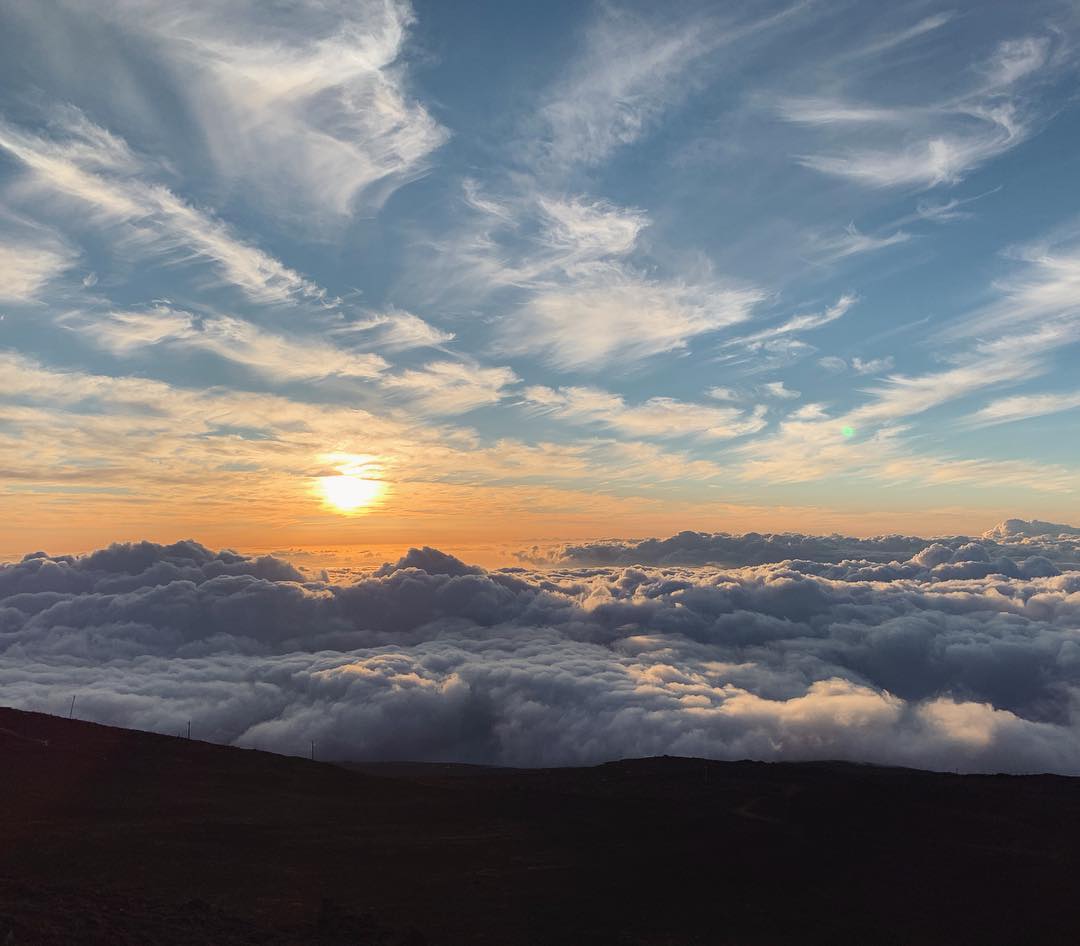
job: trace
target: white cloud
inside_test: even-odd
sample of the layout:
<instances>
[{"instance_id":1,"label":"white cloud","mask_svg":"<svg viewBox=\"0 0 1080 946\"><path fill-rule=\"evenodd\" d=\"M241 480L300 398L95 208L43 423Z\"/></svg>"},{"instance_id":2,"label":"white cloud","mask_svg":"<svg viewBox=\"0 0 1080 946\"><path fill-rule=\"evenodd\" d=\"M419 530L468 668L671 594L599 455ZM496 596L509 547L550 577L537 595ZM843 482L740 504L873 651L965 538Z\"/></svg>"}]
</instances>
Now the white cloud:
<instances>
[{"instance_id":1,"label":"white cloud","mask_svg":"<svg viewBox=\"0 0 1080 946\"><path fill-rule=\"evenodd\" d=\"M924 17L910 27L885 34L853 52L851 57L876 55L919 38L942 27L954 19L956 15L954 11L944 11Z\"/></svg>"},{"instance_id":2,"label":"white cloud","mask_svg":"<svg viewBox=\"0 0 1080 946\"><path fill-rule=\"evenodd\" d=\"M372 379L379 376L389 365L376 354L350 352L315 338L273 333L246 321L228 316L199 317L160 304L142 311L117 311L101 317L68 317L64 323L87 335L94 343L119 355L128 356L147 346L166 344L173 348L206 351L274 381L311 380L332 377Z\"/></svg>"},{"instance_id":3,"label":"white cloud","mask_svg":"<svg viewBox=\"0 0 1080 946\"><path fill-rule=\"evenodd\" d=\"M801 392L792 390L786 387L782 381L775 381L760 385L760 390L767 396L777 399L785 400L797 398L801 396Z\"/></svg>"},{"instance_id":4,"label":"white cloud","mask_svg":"<svg viewBox=\"0 0 1080 946\"><path fill-rule=\"evenodd\" d=\"M490 212L474 191L471 206L480 214L481 230L470 237L452 240L443 247L454 263L439 279L466 285L482 296L501 290L509 292L509 313L500 319L496 334L496 347L507 354L537 354L556 367L568 370L596 369L612 363L628 363L687 348L691 339L746 319L765 294L755 288L731 284L701 267L689 279L656 277L632 261L641 233L650 221L642 211L584 197L555 198L527 190ZM513 225L501 211L508 206L513 208Z\"/></svg>"},{"instance_id":5,"label":"white cloud","mask_svg":"<svg viewBox=\"0 0 1080 946\"><path fill-rule=\"evenodd\" d=\"M611 362L630 362L685 348L691 339L747 319L753 307L765 297L758 290L694 285L654 281L620 265L597 265L572 284L539 291L506 326L501 342L507 352L541 351L554 366L568 370L600 367Z\"/></svg>"},{"instance_id":6,"label":"white cloud","mask_svg":"<svg viewBox=\"0 0 1080 946\"><path fill-rule=\"evenodd\" d=\"M879 374L891 370L894 366L894 359L890 356L865 360L856 356L851 360L851 368L856 374L863 375L868 375Z\"/></svg>"},{"instance_id":7,"label":"white cloud","mask_svg":"<svg viewBox=\"0 0 1080 946\"><path fill-rule=\"evenodd\" d=\"M980 427L1012 422L1080 408L1080 393L1076 392L1050 393L1028 395L1020 395L996 399L977 411L964 418L962 422L970 426Z\"/></svg>"},{"instance_id":8,"label":"white cloud","mask_svg":"<svg viewBox=\"0 0 1080 946\"><path fill-rule=\"evenodd\" d=\"M548 266L556 265L566 271L572 271L577 265L609 257L626 255L634 249L641 231L648 225L648 219L643 212L630 208L623 208L604 201L588 201L581 198L562 200L540 197L537 202L546 219L543 235L543 242L551 247L555 258Z\"/></svg>"},{"instance_id":9,"label":"white cloud","mask_svg":"<svg viewBox=\"0 0 1080 946\"><path fill-rule=\"evenodd\" d=\"M377 313L335 329L335 334L344 335L354 339L367 337L374 348L389 352L396 352L428 347L437 349L455 339L454 333L440 329L414 314L403 310L392 309L384 312Z\"/></svg>"},{"instance_id":10,"label":"white cloud","mask_svg":"<svg viewBox=\"0 0 1080 946\"><path fill-rule=\"evenodd\" d=\"M51 280L71 267L75 261L75 254L58 244L42 245L20 242L9 242L0 236L0 302L26 302L33 301L41 289Z\"/></svg>"},{"instance_id":11,"label":"white cloud","mask_svg":"<svg viewBox=\"0 0 1080 946\"><path fill-rule=\"evenodd\" d=\"M731 407L718 407L681 401L667 397L652 397L638 404L628 405L622 397L596 388L576 387L563 387L556 390L542 386L532 386L523 391L526 401L534 411L579 423L596 423L635 437L658 437L703 436L713 438L730 438L760 431L766 424L762 406L748 412Z\"/></svg>"},{"instance_id":12,"label":"white cloud","mask_svg":"<svg viewBox=\"0 0 1080 946\"><path fill-rule=\"evenodd\" d=\"M1060 326L1066 333L1080 312L1080 245L1073 239L1065 242L1038 244L1013 250L1020 263L1013 273L999 280L995 286L1000 296L999 300L979 309L970 316L955 323L942 333L945 338L985 337L987 333L1013 329L1019 325L1030 324L1040 327Z\"/></svg>"},{"instance_id":13,"label":"white cloud","mask_svg":"<svg viewBox=\"0 0 1080 946\"><path fill-rule=\"evenodd\" d=\"M506 396L506 388L516 383L519 379L511 369L504 367L485 367L463 362L442 361L429 363L420 368L408 369L382 379L383 386L389 390L404 393L416 408L429 414L457 414L497 403Z\"/></svg>"},{"instance_id":14,"label":"white cloud","mask_svg":"<svg viewBox=\"0 0 1080 946\"><path fill-rule=\"evenodd\" d=\"M1049 66L1049 41L1041 37L1027 37L1002 43L983 65L983 81L963 94L940 101L930 101L909 105L873 106L814 96L784 99L777 105L780 116L788 122L830 130L827 150L795 156L798 163L822 173L846 178L870 188L924 188L957 183L974 169L1022 143L1036 129L1031 97L1022 80L1031 80ZM902 238L899 232L889 239L896 243Z\"/></svg>"},{"instance_id":15,"label":"white cloud","mask_svg":"<svg viewBox=\"0 0 1080 946\"><path fill-rule=\"evenodd\" d=\"M607 158L613 151L640 138L671 102L686 96L687 74L718 37L697 19L645 19L628 10L605 7L586 33L585 48L538 113L543 129L543 143L539 160L561 167L577 164L596 164Z\"/></svg>"},{"instance_id":16,"label":"white cloud","mask_svg":"<svg viewBox=\"0 0 1080 946\"><path fill-rule=\"evenodd\" d=\"M875 187L910 187L929 188L937 185L958 183L968 171L1014 146L1027 137L1027 130L1015 120L1015 116L1003 111L985 113L986 130L982 136L960 137L943 134L894 151L854 148L845 153L829 155L803 155L796 159L804 166L830 175L846 177L865 185Z\"/></svg>"},{"instance_id":17,"label":"white cloud","mask_svg":"<svg viewBox=\"0 0 1080 946\"><path fill-rule=\"evenodd\" d=\"M327 759L408 758L551 766L661 753L720 758L838 759L968 771L1051 771L1080 774L1080 739L1071 709L1080 689L1075 653L1077 575L1034 557L1021 563L989 557L994 543L929 544L894 536L871 540L802 536L683 535L608 550L621 562L657 553L666 563L579 569L571 552L562 566L546 573L485 572L430 548L418 549L349 585L310 581L283 560L211 552L195 543L116 545L83 557L37 555L0 568L0 601L8 620L0 644L0 684L10 705L47 710L73 692L89 720L168 732L191 718L203 738L290 753L317 739ZM796 560L725 569L680 565L680 555L726 554L742 559L794 552Z\"/></svg>"},{"instance_id":18,"label":"white cloud","mask_svg":"<svg viewBox=\"0 0 1080 946\"><path fill-rule=\"evenodd\" d=\"M224 5L213 0L192 0L180 6L163 0L115 0L109 3L67 4L65 24L73 35L101 30L101 20L117 42L110 52L118 63L105 80L130 113L156 110L160 103L131 90L124 56L141 56L155 64L155 86L176 99L183 114L194 126L180 126L204 147L219 180L255 199L260 210L285 214L292 226L317 227L346 215L358 205L377 206L397 187L424 172L432 153L447 140L447 132L409 92L404 52L413 15L409 4L400 0L356 0L346 3L303 0L287 5L268 5L257 0L235 0ZM82 50L57 29L54 16L41 16L37 26L43 55L57 59L96 55L96 48Z\"/></svg>"},{"instance_id":19,"label":"white cloud","mask_svg":"<svg viewBox=\"0 0 1080 946\"><path fill-rule=\"evenodd\" d=\"M841 235L833 237L816 237L813 242L813 251L828 259L833 260L878 250L908 242L912 238L909 233L899 230L887 236L874 236L863 233L857 229L854 223L850 223Z\"/></svg>"},{"instance_id":20,"label":"white cloud","mask_svg":"<svg viewBox=\"0 0 1080 946\"><path fill-rule=\"evenodd\" d=\"M985 68L989 85L994 91L1008 86L1042 69L1048 62L1050 51L1050 43L1047 38L1030 36L1001 42Z\"/></svg>"},{"instance_id":21,"label":"white cloud","mask_svg":"<svg viewBox=\"0 0 1080 946\"><path fill-rule=\"evenodd\" d=\"M1076 327L1052 323L1029 333L988 339L952 359L954 364L945 370L914 376L892 374L867 391L872 398L838 416L820 418L788 417L773 435L736 448L743 460L740 475L747 479L786 483L807 482L836 476L870 478L885 482L919 482L929 485L965 483L987 486L1017 486L1044 491L1070 491L1076 488L1076 474L1061 465L916 453L901 442L910 420L922 413L990 387L1020 383L1045 371L1048 353L1077 339ZM845 361L825 359L827 370L845 370Z\"/></svg>"},{"instance_id":22,"label":"white cloud","mask_svg":"<svg viewBox=\"0 0 1080 946\"><path fill-rule=\"evenodd\" d=\"M706 392L707 396L720 401L737 401L741 399L741 395L732 388L719 386L715 386L709 388Z\"/></svg>"},{"instance_id":23,"label":"white cloud","mask_svg":"<svg viewBox=\"0 0 1080 946\"><path fill-rule=\"evenodd\" d=\"M119 235L124 246L167 255L180 261L195 257L212 263L224 279L243 290L249 297L262 302L285 302L298 297L321 298L325 295L319 287L265 252L239 239L221 220L177 197L170 189L139 176L152 170L129 150L125 143L76 112L60 112L55 123L67 133L63 139L47 139L25 132L8 124L0 123L0 146L20 161L27 174L22 187L40 199L41 195L75 202L84 208L89 206L97 222L104 226L126 225Z\"/></svg>"},{"instance_id":24,"label":"white cloud","mask_svg":"<svg viewBox=\"0 0 1080 946\"><path fill-rule=\"evenodd\" d=\"M852 293L848 293L839 297L835 303L820 312L799 314L779 325L747 336L743 336L725 343L725 347L741 345L754 345L761 342L789 334L814 330L841 318L859 301L858 296Z\"/></svg>"}]
</instances>

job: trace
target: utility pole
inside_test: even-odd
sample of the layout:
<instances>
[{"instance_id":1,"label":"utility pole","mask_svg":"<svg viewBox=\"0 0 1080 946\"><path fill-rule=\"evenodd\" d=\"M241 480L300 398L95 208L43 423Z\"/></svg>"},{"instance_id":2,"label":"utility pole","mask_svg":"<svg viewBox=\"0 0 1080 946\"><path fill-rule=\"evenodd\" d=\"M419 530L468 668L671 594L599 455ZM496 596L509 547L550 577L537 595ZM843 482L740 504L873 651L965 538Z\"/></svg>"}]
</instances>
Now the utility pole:
<instances>
[{"instance_id":1,"label":"utility pole","mask_svg":"<svg viewBox=\"0 0 1080 946\"><path fill-rule=\"evenodd\" d=\"M73 718L73 713L75 704L76 696L73 694L69 710L69 719Z\"/></svg>"},{"instance_id":2,"label":"utility pole","mask_svg":"<svg viewBox=\"0 0 1080 946\"><path fill-rule=\"evenodd\" d=\"M312 739L311 744L311 760L314 761L315 759L315 743Z\"/></svg>"},{"instance_id":3,"label":"utility pole","mask_svg":"<svg viewBox=\"0 0 1080 946\"><path fill-rule=\"evenodd\" d=\"M190 741L191 735L191 724L190 719L187 724L187 739L189 739Z\"/></svg>"}]
</instances>

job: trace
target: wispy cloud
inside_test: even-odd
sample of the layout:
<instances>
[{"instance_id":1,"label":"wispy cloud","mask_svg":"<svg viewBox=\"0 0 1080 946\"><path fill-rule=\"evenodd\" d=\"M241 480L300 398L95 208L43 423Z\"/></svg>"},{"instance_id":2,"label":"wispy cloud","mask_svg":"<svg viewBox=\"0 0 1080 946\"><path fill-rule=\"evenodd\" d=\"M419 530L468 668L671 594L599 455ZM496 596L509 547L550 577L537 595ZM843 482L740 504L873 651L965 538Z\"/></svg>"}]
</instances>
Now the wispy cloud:
<instances>
[{"instance_id":1,"label":"wispy cloud","mask_svg":"<svg viewBox=\"0 0 1080 946\"><path fill-rule=\"evenodd\" d=\"M891 355L878 358L864 359L857 356L851 359L851 368L856 374L863 375L868 375L879 374L891 370L894 366L894 359Z\"/></svg>"},{"instance_id":2,"label":"wispy cloud","mask_svg":"<svg viewBox=\"0 0 1080 946\"><path fill-rule=\"evenodd\" d=\"M481 292L510 288L524 298L498 327L496 345L501 353L538 355L563 370L595 369L610 363L629 363L684 349L693 338L745 320L766 295L762 291L701 272L686 278L657 278L632 260L649 219L642 211L582 197L557 199L532 192L513 198L515 224L511 226L501 212L504 201L491 210L473 192L473 204L485 225L495 228L458 250L461 267Z\"/></svg>"},{"instance_id":3,"label":"wispy cloud","mask_svg":"<svg viewBox=\"0 0 1080 946\"><path fill-rule=\"evenodd\" d=\"M753 307L765 298L759 290L652 280L630 268L618 265L601 265L569 284L542 289L527 303L503 332L501 345L507 352L540 352L554 365L565 370L595 368L614 362L634 362L685 348L692 338L747 320ZM519 334L522 324L527 326L527 334Z\"/></svg>"},{"instance_id":4,"label":"wispy cloud","mask_svg":"<svg viewBox=\"0 0 1080 946\"><path fill-rule=\"evenodd\" d=\"M946 370L913 376L894 374L869 391L875 399L847 414L851 423L891 421L914 416L932 408L991 386L1025 381L1037 376L1045 369L1045 360L1049 353L1080 338L1080 328L1049 325L1031 333L1006 335L976 344L972 349L956 357L956 364Z\"/></svg>"},{"instance_id":5,"label":"wispy cloud","mask_svg":"<svg viewBox=\"0 0 1080 946\"><path fill-rule=\"evenodd\" d=\"M34 300L41 289L54 278L70 268L78 255L56 242L41 244L22 242L10 242L0 233L0 302L28 302Z\"/></svg>"},{"instance_id":6,"label":"wispy cloud","mask_svg":"<svg viewBox=\"0 0 1080 946\"><path fill-rule=\"evenodd\" d=\"M688 73L721 38L717 23L697 19L644 17L628 10L605 6L586 32L584 47L560 82L550 91L548 100L539 110L541 133L536 158L561 169L575 164L594 165L606 159L618 148L639 139L671 103L685 97L689 87Z\"/></svg>"},{"instance_id":7,"label":"wispy cloud","mask_svg":"<svg viewBox=\"0 0 1080 946\"><path fill-rule=\"evenodd\" d=\"M508 367L489 367L463 362L440 361L429 363L420 368L408 369L384 378L381 383L388 390L405 394L414 407L426 413L441 415L465 413L480 407L496 404L506 396L506 389L518 381L516 374Z\"/></svg>"},{"instance_id":8,"label":"wispy cloud","mask_svg":"<svg viewBox=\"0 0 1080 946\"><path fill-rule=\"evenodd\" d=\"M129 356L150 346L165 345L174 350L205 351L272 381L317 380L330 377L369 379L377 377L389 366L378 354L351 352L310 336L283 335L262 329L250 322L228 316L201 317L163 305L158 305L141 311L115 311L103 316L67 316L64 324L85 334L93 343L118 355Z\"/></svg>"},{"instance_id":9,"label":"wispy cloud","mask_svg":"<svg viewBox=\"0 0 1080 946\"><path fill-rule=\"evenodd\" d=\"M523 393L527 404L532 411L577 423L598 424L635 437L668 438L691 436L725 439L758 432L766 426L764 406L745 411L732 407L720 407L681 401L667 397L654 397L637 404L628 404L624 398L601 389L571 386L554 389L543 386L530 386Z\"/></svg>"},{"instance_id":10,"label":"wispy cloud","mask_svg":"<svg viewBox=\"0 0 1080 946\"><path fill-rule=\"evenodd\" d=\"M767 396L775 399L784 400L796 399L801 396L801 392L787 388L782 381L775 381L762 384L759 389Z\"/></svg>"},{"instance_id":11,"label":"wispy cloud","mask_svg":"<svg viewBox=\"0 0 1080 946\"><path fill-rule=\"evenodd\" d=\"M408 71L402 59L414 13L404 0L357 0L347 3L304 0L288 5L269 6L256 0L239 0L225 4L202 0L177 5L163 0L117 0L81 11L76 7L66 10L66 25L75 33L107 20L110 36L123 38L111 52L118 60L117 96L133 94L122 70L123 56L145 57L155 63L155 83L177 99L194 128L183 128L205 148L219 181L253 198L260 210L286 214L293 226L318 227L351 212L359 204L376 207L397 187L423 173L433 152L447 140L448 133L408 91ZM65 41L52 16L40 16L39 43L46 57L58 58L96 54ZM143 109L156 107L149 95L138 100Z\"/></svg>"},{"instance_id":12,"label":"wispy cloud","mask_svg":"<svg viewBox=\"0 0 1080 946\"><path fill-rule=\"evenodd\" d=\"M983 64L978 82L966 93L941 101L928 100L909 105L879 106L848 102L841 98L806 97L783 99L777 106L778 114L788 122L830 130L829 150L798 155L795 160L809 168L871 187L888 188L899 187L923 189L960 182L968 172L1025 141L1038 128L1030 94L1024 88L1025 81L1032 81L1050 62L1050 42L1044 37L1031 36L1002 42ZM943 25L934 21L929 28Z\"/></svg>"},{"instance_id":13,"label":"wispy cloud","mask_svg":"<svg viewBox=\"0 0 1080 946\"><path fill-rule=\"evenodd\" d=\"M951 339L976 337L1007 330L1020 324L1042 326L1061 323L1072 324L1080 312L1080 245L1073 231L1065 238L1013 249L1010 254L1014 260L1013 271L996 282L998 300L978 309L967 317L957 320L942 334Z\"/></svg>"},{"instance_id":14,"label":"wispy cloud","mask_svg":"<svg viewBox=\"0 0 1080 946\"><path fill-rule=\"evenodd\" d=\"M20 196L68 200L90 209L100 226L125 226L116 236L126 246L166 255L175 260L200 259L211 262L223 278L259 302L284 302L297 297L320 299L326 295L321 288L275 258L239 238L224 222L178 197L170 189L143 176L153 170L129 150L125 143L76 112L68 111L57 114L55 123L64 133L62 137L44 138L0 121L0 147L19 160L25 170Z\"/></svg>"},{"instance_id":15,"label":"wispy cloud","mask_svg":"<svg viewBox=\"0 0 1080 946\"><path fill-rule=\"evenodd\" d=\"M854 223L850 223L841 235L815 238L812 245L813 252L829 260L836 260L864 253L876 251L908 242L912 235L902 229L885 236L877 236L864 233L858 230Z\"/></svg>"},{"instance_id":16,"label":"wispy cloud","mask_svg":"<svg viewBox=\"0 0 1080 946\"><path fill-rule=\"evenodd\" d=\"M859 301L857 295L849 293L840 296L834 304L819 312L805 313L797 315L778 325L747 336L743 336L726 342L725 347L740 345L751 345L782 336L817 329L842 317Z\"/></svg>"},{"instance_id":17,"label":"wispy cloud","mask_svg":"<svg viewBox=\"0 0 1080 946\"><path fill-rule=\"evenodd\" d=\"M956 15L954 11L944 11L939 13L926 16L909 27L883 34L850 54L852 58L859 57L877 55L909 42L941 28L954 19Z\"/></svg>"},{"instance_id":18,"label":"wispy cloud","mask_svg":"<svg viewBox=\"0 0 1080 946\"><path fill-rule=\"evenodd\" d=\"M994 400L984 407L962 419L961 423L973 427L981 427L1014 422L1080 408L1080 392L1065 392L1028 395L1020 395Z\"/></svg>"},{"instance_id":19,"label":"wispy cloud","mask_svg":"<svg viewBox=\"0 0 1080 946\"><path fill-rule=\"evenodd\" d=\"M390 309L349 323L334 330L335 335L346 336L359 342L365 339L378 350L389 352L397 352L420 348L439 348L455 339L455 334L438 328L422 318L404 310Z\"/></svg>"}]
</instances>

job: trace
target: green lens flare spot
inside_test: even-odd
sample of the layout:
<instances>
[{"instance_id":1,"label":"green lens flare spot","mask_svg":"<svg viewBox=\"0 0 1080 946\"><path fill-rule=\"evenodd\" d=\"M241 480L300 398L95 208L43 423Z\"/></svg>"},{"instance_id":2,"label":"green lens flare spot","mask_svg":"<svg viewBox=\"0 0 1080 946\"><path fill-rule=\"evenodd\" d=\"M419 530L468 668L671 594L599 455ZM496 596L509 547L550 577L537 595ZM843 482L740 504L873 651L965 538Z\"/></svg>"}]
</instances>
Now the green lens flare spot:
<instances>
[{"instance_id":1,"label":"green lens flare spot","mask_svg":"<svg viewBox=\"0 0 1080 946\"><path fill-rule=\"evenodd\" d=\"M850 426L844 426L841 431L842 435L846 438L852 438L855 434L855 429Z\"/></svg>"}]
</instances>

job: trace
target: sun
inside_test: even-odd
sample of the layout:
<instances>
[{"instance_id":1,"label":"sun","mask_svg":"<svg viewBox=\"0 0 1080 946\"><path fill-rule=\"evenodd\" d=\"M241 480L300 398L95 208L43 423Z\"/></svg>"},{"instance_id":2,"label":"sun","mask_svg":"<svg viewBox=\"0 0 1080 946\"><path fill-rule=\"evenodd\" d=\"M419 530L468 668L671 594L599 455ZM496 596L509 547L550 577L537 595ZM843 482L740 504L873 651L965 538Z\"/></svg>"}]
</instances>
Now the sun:
<instances>
[{"instance_id":1,"label":"sun","mask_svg":"<svg viewBox=\"0 0 1080 946\"><path fill-rule=\"evenodd\" d=\"M366 508L376 501L385 489L382 481L351 474L343 473L338 475L318 477L318 486L327 504L342 512L353 512Z\"/></svg>"}]
</instances>

